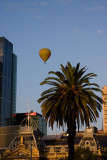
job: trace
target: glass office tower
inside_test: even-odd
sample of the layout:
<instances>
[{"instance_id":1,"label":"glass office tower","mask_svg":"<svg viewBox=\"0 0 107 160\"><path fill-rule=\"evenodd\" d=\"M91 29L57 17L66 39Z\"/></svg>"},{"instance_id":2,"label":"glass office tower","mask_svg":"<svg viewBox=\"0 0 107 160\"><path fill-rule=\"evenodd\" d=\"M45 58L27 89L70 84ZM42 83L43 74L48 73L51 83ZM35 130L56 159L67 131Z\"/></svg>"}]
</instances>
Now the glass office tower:
<instances>
[{"instance_id":1,"label":"glass office tower","mask_svg":"<svg viewBox=\"0 0 107 160\"><path fill-rule=\"evenodd\" d=\"M11 95L12 93L11 98L11 117L13 113L16 113L16 88L17 84L16 86L17 78L17 56L14 54L12 54L12 76L11 83L12 81L11 86Z\"/></svg>"},{"instance_id":2,"label":"glass office tower","mask_svg":"<svg viewBox=\"0 0 107 160\"><path fill-rule=\"evenodd\" d=\"M11 119L13 113L16 112L16 90L17 68L17 58L15 54L13 54L13 44L6 39L7 38L1 37L0 38L0 126L3 126L10 125Z\"/></svg>"}]
</instances>

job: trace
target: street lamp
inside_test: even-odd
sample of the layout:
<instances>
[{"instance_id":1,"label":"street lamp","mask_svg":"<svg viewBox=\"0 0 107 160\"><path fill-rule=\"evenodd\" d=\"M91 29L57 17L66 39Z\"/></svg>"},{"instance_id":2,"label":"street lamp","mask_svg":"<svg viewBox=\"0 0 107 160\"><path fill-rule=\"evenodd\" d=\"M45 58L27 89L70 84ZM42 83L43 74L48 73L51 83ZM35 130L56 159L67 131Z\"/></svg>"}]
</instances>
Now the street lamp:
<instances>
[{"instance_id":1,"label":"street lamp","mask_svg":"<svg viewBox=\"0 0 107 160\"><path fill-rule=\"evenodd\" d=\"M82 152L81 157L83 160L85 159L85 156Z\"/></svg>"},{"instance_id":2,"label":"street lamp","mask_svg":"<svg viewBox=\"0 0 107 160\"><path fill-rule=\"evenodd\" d=\"M32 135L31 137L31 160L32 160Z\"/></svg>"}]
</instances>

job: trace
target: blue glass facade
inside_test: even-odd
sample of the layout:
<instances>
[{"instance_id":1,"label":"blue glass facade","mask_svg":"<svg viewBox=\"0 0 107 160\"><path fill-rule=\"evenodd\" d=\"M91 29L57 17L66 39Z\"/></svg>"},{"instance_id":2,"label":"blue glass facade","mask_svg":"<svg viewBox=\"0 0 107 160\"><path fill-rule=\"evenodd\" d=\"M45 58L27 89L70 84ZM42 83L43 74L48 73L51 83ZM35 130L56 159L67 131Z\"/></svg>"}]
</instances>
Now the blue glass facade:
<instances>
[{"instance_id":1,"label":"blue glass facade","mask_svg":"<svg viewBox=\"0 0 107 160\"><path fill-rule=\"evenodd\" d=\"M14 54L12 54L12 76L11 83L12 81L11 86L11 95L12 93L11 98L11 115L14 113L16 113L16 93L17 79L17 56Z\"/></svg>"},{"instance_id":2,"label":"blue glass facade","mask_svg":"<svg viewBox=\"0 0 107 160\"><path fill-rule=\"evenodd\" d=\"M13 49L13 44L6 39L7 38L1 37L0 38L0 125L2 126L9 125L10 123L10 118L11 120L13 109L15 112L16 106L15 101L17 100L14 98L16 95L16 91L17 90L12 88L15 86L15 88L16 88L16 82L13 81L15 80L16 81L16 73L15 69L13 69L15 65L14 64L15 62L17 67L17 58L14 58ZM13 103L15 104L13 107ZM13 94L13 92L14 93L14 97ZM14 90L15 90L15 92L13 91Z\"/></svg>"}]
</instances>

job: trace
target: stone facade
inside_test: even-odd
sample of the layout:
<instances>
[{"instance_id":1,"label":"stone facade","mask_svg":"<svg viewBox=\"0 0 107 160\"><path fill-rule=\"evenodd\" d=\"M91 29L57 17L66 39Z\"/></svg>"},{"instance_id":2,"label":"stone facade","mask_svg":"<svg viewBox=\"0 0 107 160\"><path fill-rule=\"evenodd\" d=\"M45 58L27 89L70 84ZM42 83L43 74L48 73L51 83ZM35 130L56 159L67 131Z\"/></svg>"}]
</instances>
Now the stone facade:
<instances>
[{"instance_id":1,"label":"stone facade","mask_svg":"<svg viewBox=\"0 0 107 160\"><path fill-rule=\"evenodd\" d=\"M104 102L103 105L103 115L104 129L104 133L107 133L107 86L104 86L102 90L103 92L103 98Z\"/></svg>"},{"instance_id":2,"label":"stone facade","mask_svg":"<svg viewBox=\"0 0 107 160\"><path fill-rule=\"evenodd\" d=\"M40 131L36 129L36 130L30 126L29 128L27 127L17 126L9 127L1 127L0 130L1 143L0 146L0 159L5 160L14 159L12 160L21 159L28 159L37 160L40 158L44 160L46 159L53 160L67 157L68 155L68 146L67 142L68 136L66 132L64 132L58 135L43 135ZM92 128L88 128L83 132L77 132L75 139L75 148L80 146L83 147L89 147L95 154L100 155L105 154L103 153L107 152L107 134L98 133L95 127L90 127ZM9 138L9 139L7 138L8 136Z\"/></svg>"}]
</instances>

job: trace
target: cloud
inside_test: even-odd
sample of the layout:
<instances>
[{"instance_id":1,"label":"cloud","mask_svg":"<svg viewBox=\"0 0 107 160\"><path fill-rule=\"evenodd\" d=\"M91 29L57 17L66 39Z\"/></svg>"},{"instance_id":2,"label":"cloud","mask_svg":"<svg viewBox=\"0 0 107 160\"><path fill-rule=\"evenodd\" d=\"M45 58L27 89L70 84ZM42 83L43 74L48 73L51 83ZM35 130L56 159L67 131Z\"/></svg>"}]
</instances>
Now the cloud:
<instances>
[{"instance_id":1,"label":"cloud","mask_svg":"<svg viewBox=\"0 0 107 160\"><path fill-rule=\"evenodd\" d=\"M37 6L39 4L36 2L31 3L35 6Z\"/></svg>"},{"instance_id":2,"label":"cloud","mask_svg":"<svg viewBox=\"0 0 107 160\"><path fill-rule=\"evenodd\" d=\"M4 6L6 10L11 10L19 8L19 4L17 3L5 3Z\"/></svg>"},{"instance_id":3,"label":"cloud","mask_svg":"<svg viewBox=\"0 0 107 160\"><path fill-rule=\"evenodd\" d=\"M39 8L42 6L47 6L47 3L44 1L42 0L38 2L37 1L33 1L30 3L31 2L27 3L24 3L23 0L20 4L19 2L15 3L10 3L8 2L4 4L5 10L10 11L15 11L30 12L31 13L32 11L32 13L41 9ZM38 15L38 19L42 19L40 17L42 16L39 17Z\"/></svg>"},{"instance_id":4,"label":"cloud","mask_svg":"<svg viewBox=\"0 0 107 160\"><path fill-rule=\"evenodd\" d=\"M14 12L14 10L29 11L34 11L38 9L40 9L41 6L47 6L48 5L46 1L44 0L35 1L37 0L33 1L35 0L30 1L32 2L28 1L28 3L24 3L24 1L20 2L21 1L14 2L10 2L12 3L8 2L4 3L4 6L6 10L13 10Z\"/></svg>"},{"instance_id":5,"label":"cloud","mask_svg":"<svg viewBox=\"0 0 107 160\"><path fill-rule=\"evenodd\" d=\"M35 6L40 6L38 5L43 6L47 6L47 2L46 2L42 0L38 2L33 2L31 3Z\"/></svg>"},{"instance_id":6,"label":"cloud","mask_svg":"<svg viewBox=\"0 0 107 160\"><path fill-rule=\"evenodd\" d=\"M37 19L42 19L44 17L42 16L33 16Z\"/></svg>"},{"instance_id":7,"label":"cloud","mask_svg":"<svg viewBox=\"0 0 107 160\"><path fill-rule=\"evenodd\" d=\"M12 12L16 11L19 11L27 13L33 14L33 17L36 19L40 20L44 17L38 14L38 10L40 14L41 7L45 7L49 4L44 0L33 0L30 2L29 0L28 3L24 3L24 1L20 2L21 1L17 1L17 3L11 3L13 2L9 3L10 2L4 3L5 10L10 11L14 11ZM37 15L35 17L35 11Z\"/></svg>"},{"instance_id":8,"label":"cloud","mask_svg":"<svg viewBox=\"0 0 107 160\"><path fill-rule=\"evenodd\" d=\"M93 11L91 10L95 11L104 10L106 8L103 6L101 7L94 7L86 8L86 10L90 10Z\"/></svg>"},{"instance_id":9,"label":"cloud","mask_svg":"<svg viewBox=\"0 0 107 160\"><path fill-rule=\"evenodd\" d=\"M98 29L97 32L98 34L102 34L104 31L100 29Z\"/></svg>"},{"instance_id":10,"label":"cloud","mask_svg":"<svg viewBox=\"0 0 107 160\"><path fill-rule=\"evenodd\" d=\"M73 1L71 0L56 0L57 3L65 5L65 4L70 3Z\"/></svg>"},{"instance_id":11,"label":"cloud","mask_svg":"<svg viewBox=\"0 0 107 160\"><path fill-rule=\"evenodd\" d=\"M22 10L26 11L27 10L31 10L32 8L32 6L26 3L22 3L16 2L18 3L5 3L5 5L4 5L6 10ZM34 9L34 8L33 7L33 9Z\"/></svg>"},{"instance_id":12,"label":"cloud","mask_svg":"<svg viewBox=\"0 0 107 160\"><path fill-rule=\"evenodd\" d=\"M40 5L45 6L47 6L47 3L45 1L41 1L40 4Z\"/></svg>"}]
</instances>

